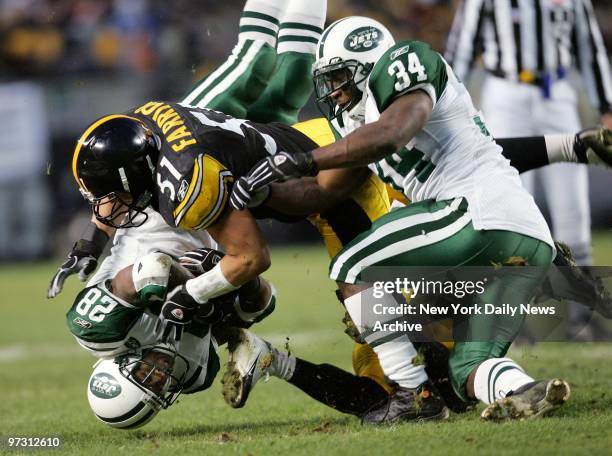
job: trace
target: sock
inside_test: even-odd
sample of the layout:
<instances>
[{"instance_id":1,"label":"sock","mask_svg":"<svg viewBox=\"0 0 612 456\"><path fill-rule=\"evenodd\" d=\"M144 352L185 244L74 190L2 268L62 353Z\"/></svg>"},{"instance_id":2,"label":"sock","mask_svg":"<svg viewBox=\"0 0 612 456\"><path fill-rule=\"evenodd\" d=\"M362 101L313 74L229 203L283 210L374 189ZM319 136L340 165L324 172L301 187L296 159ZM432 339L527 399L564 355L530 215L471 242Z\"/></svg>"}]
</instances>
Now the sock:
<instances>
[{"instance_id":1,"label":"sock","mask_svg":"<svg viewBox=\"0 0 612 456\"><path fill-rule=\"evenodd\" d=\"M402 332L395 332L383 330L376 330L377 324L390 323L397 319L396 315L390 314L378 315L373 312L373 305L380 303L384 308L397 307L398 303L393 296L386 294L379 298L374 298L372 287L348 298L344 302L346 308L353 321L364 339L376 353L384 373L389 379L406 388L415 388L425 382L428 378L423 364L414 365L413 361L417 356L417 351L407 335Z\"/></svg>"},{"instance_id":2,"label":"sock","mask_svg":"<svg viewBox=\"0 0 612 456\"><path fill-rule=\"evenodd\" d=\"M526 384L534 381L534 379L527 375L522 368L509 358L492 358L481 363L477 369L474 382L474 387L476 398L489 405L496 400L505 397L511 392Z\"/></svg>"},{"instance_id":3,"label":"sock","mask_svg":"<svg viewBox=\"0 0 612 456\"><path fill-rule=\"evenodd\" d=\"M296 366L296 360L295 356L283 352L273 347L272 350L272 363L268 371L270 375L289 381L293 377Z\"/></svg>"},{"instance_id":4,"label":"sock","mask_svg":"<svg viewBox=\"0 0 612 456\"><path fill-rule=\"evenodd\" d=\"M370 378L357 376L332 365L326 364L317 365L301 359L296 358L295 371L289 382L316 400L330 407L345 413L361 416L373 407L386 400L389 396L382 386Z\"/></svg>"},{"instance_id":5,"label":"sock","mask_svg":"<svg viewBox=\"0 0 612 456\"><path fill-rule=\"evenodd\" d=\"M262 40L268 43L274 48L276 45L277 35L279 28L279 20L282 16L289 0L247 0L240 19L239 37L239 41L248 40Z\"/></svg>"},{"instance_id":6,"label":"sock","mask_svg":"<svg viewBox=\"0 0 612 456\"><path fill-rule=\"evenodd\" d=\"M277 52L279 54L287 52L295 52L315 55L316 45L321 35L326 18L327 4L327 0L290 0L279 30Z\"/></svg>"},{"instance_id":7,"label":"sock","mask_svg":"<svg viewBox=\"0 0 612 456\"><path fill-rule=\"evenodd\" d=\"M547 135L544 137L546 144L547 152L549 163L567 162L571 162L575 163L579 162L578 158L574 150L574 146L575 134L559 134L557 135Z\"/></svg>"}]
</instances>

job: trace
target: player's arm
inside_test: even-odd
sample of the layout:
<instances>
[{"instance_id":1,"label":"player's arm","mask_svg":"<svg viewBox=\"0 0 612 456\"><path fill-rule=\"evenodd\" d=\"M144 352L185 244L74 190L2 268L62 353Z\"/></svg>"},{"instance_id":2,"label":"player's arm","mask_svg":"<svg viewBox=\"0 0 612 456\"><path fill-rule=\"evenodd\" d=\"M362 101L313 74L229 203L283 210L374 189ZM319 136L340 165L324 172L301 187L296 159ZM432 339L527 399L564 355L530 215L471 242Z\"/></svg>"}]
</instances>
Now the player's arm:
<instances>
[{"instance_id":1,"label":"player's arm","mask_svg":"<svg viewBox=\"0 0 612 456\"><path fill-rule=\"evenodd\" d=\"M348 199L363 183L368 176L370 172L366 167L362 168L325 170L319 173L316 178L305 178L272 185L270 196L265 205L287 215L304 216L323 212Z\"/></svg>"},{"instance_id":2,"label":"player's arm","mask_svg":"<svg viewBox=\"0 0 612 456\"><path fill-rule=\"evenodd\" d=\"M379 160L403 147L422 129L430 117L433 107L433 103L429 95L420 90L397 97L382 113L378 121L364 125L338 141L328 146L312 150L312 159L317 169L321 170L346 167L363 166Z\"/></svg>"},{"instance_id":3,"label":"player's arm","mask_svg":"<svg viewBox=\"0 0 612 456\"><path fill-rule=\"evenodd\" d=\"M223 275L232 287L236 288L259 275L270 267L270 259L268 249L262 233L252 215L248 212L230 210L216 223L207 229L209 233L225 250L225 255L218 265ZM223 293L214 292L214 296L208 296L207 299ZM204 275L189 282L197 281L206 275ZM202 284L207 280L201 280ZM196 288L195 282L192 287Z\"/></svg>"},{"instance_id":4,"label":"player's arm","mask_svg":"<svg viewBox=\"0 0 612 456\"><path fill-rule=\"evenodd\" d=\"M604 128L589 128L574 134L560 134L535 137L511 138L497 138L496 142L503 148L503 155L510 160L510 164L517 169L520 173L551 164L564 162L590 164L612 167L612 131Z\"/></svg>"},{"instance_id":5,"label":"player's arm","mask_svg":"<svg viewBox=\"0 0 612 456\"><path fill-rule=\"evenodd\" d=\"M122 299L135 307L146 307L155 301L159 302L164 300L168 291L194 277L190 271L175 261L168 255L161 252L153 252L136 260L134 264L125 267L117 273L110 283L110 291L116 296Z\"/></svg>"}]
</instances>

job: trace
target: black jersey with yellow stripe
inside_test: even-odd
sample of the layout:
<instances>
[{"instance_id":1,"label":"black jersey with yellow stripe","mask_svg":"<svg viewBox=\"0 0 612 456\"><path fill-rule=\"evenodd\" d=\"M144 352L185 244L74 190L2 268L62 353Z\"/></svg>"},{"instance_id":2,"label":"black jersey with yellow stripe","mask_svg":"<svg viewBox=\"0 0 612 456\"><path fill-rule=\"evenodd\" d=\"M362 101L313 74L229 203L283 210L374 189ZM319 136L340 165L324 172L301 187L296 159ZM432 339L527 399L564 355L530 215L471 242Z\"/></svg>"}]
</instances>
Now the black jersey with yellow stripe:
<instances>
[{"instance_id":1,"label":"black jersey with yellow stripe","mask_svg":"<svg viewBox=\"0 0 612 456\"><path fill-rule=\"evenodd\" d=\"M261 124L232 117L216 111L173 103L151 101L125 114L142 120L161 140L161 151L156 168L157 208L168 224L191 230L204 229L214 224L228 208L229 193L235 180L247 174L254 165L262 159L281 151L292 154L308 151L332 143L337 137L326 119L316 119L291 126L280 123ZM351 198L338 204L324 213L310 217L321 233L332 257L358 234L370 228L372 221L389 211L389 201L385 186L376 176L371 175Z\"/></svg>"},{"instance_id":2,"label":"black jersey with yellow stripe","mask_svg":"<svg viewBox=\"0 0 612 456\"><path fill-rule=\"evenodd\" d=\"M287 125L276 123L266 125L235 118L216 111L173 103L150 101L126 114L142 120L161 140L161 150L156 169L157 202L159 211L168 224L191 230L204 229L214 224L228 207L228 195L234 180L245 175L260 160L281 151L295 153L313 149L317 146L304 135Z\"/></svg>"}]
</instances>

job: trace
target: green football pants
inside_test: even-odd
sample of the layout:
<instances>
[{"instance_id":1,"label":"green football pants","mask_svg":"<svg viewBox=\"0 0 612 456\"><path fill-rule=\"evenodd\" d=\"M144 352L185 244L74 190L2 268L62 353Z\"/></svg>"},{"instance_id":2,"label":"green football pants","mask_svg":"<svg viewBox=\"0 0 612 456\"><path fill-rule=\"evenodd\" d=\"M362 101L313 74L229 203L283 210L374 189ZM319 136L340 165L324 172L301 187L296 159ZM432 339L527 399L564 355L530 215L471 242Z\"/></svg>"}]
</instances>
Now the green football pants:
<instances>
[{"instance_id":1,"label":"green football pants","mask_svg":"<svg viewBox=\"0 0 612 456\"><path fill-rule=\"evenodd\" d=\"M196 83L180 101L185 104L216 110L235 117L264 123L271 122L281 122L291 125L298 121L297 115L312 93L311 68L314 59L312 55L294 52L287 52L277 56L275 49L265 42L256 40L245 40L238 43L227 60L214 71Z\"/></svg>"},{"instance_id":2,"label":"green football pants","mask_svg":"<svg viewBox=\"0 0 612 456\"><path fill-rule=\"evenodd\" d=\"M368 270L374 267L440 266L454 268L461 266L490 266L494 264L506 264L519 257L532 267L507 267L499 279L487 284L484 293L476 297L475 303L512 304L527 304L532 297L536 288L543 279L552 260L553 249L543 241L511 231L474 229L466 200L461 197L453 200L441 201L427 200L394 210L375 221L370 229L358 236L338 253L330 265L330 277L338 282L361 283ZM465 399L465 385L470 372L486 359L504 356L522 324L524 317L504 315L473 315L455 319L453 331L453 337L456 342L449 360L449 370L452 384L458 395Z\"/></svg>"}]
</instances>

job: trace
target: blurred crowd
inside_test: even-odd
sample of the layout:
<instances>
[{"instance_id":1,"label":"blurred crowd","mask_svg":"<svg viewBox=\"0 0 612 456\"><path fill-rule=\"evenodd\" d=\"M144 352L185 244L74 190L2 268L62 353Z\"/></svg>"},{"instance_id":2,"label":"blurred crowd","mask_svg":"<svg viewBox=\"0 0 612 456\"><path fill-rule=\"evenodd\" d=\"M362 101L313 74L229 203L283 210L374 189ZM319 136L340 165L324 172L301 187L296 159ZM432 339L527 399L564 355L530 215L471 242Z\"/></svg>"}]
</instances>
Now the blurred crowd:
<instances>
[{"instance_id":1,"label":"blurred crowd","mask_svg":"<svg viewBox=\"0 0 612 456\"><path fill-rule=\"evenodd\" d=\"M149 73L160 68L185 68L203 65L208 68L223 59L235 40L239 13L244 1L201 0L0 0L0 73L5 77L30 77L107 71L118 72ZM442 51L457 0L329 0L328 13L329 21L352 14L370 15L387 24L398 38L415 38L430 42L435 49ZM608 43L612 45L612 7L609 2L595 1L601 26Z\"/></svg>"},{"instance_id":2,"label":"blurred crowd","mask_svg":"<svg viewBox=\"0 0 612 456\"><path fill-rule=\"evenodd\" d=\"M243 1L202 0L0 0L0 69L3 77L41 76L57 74L109 71L145 73L169 66L180 68L203 65L210 66L222 59L235 40L239 12ZM430 42L435 49L442 51L457 0L330 0L328 8L329 21L352 14L371 15L389 26L398 38L415 38ZM609 47L612 47L612 2L594 1L601 27Z\"/></svg>"}]
</instances>

